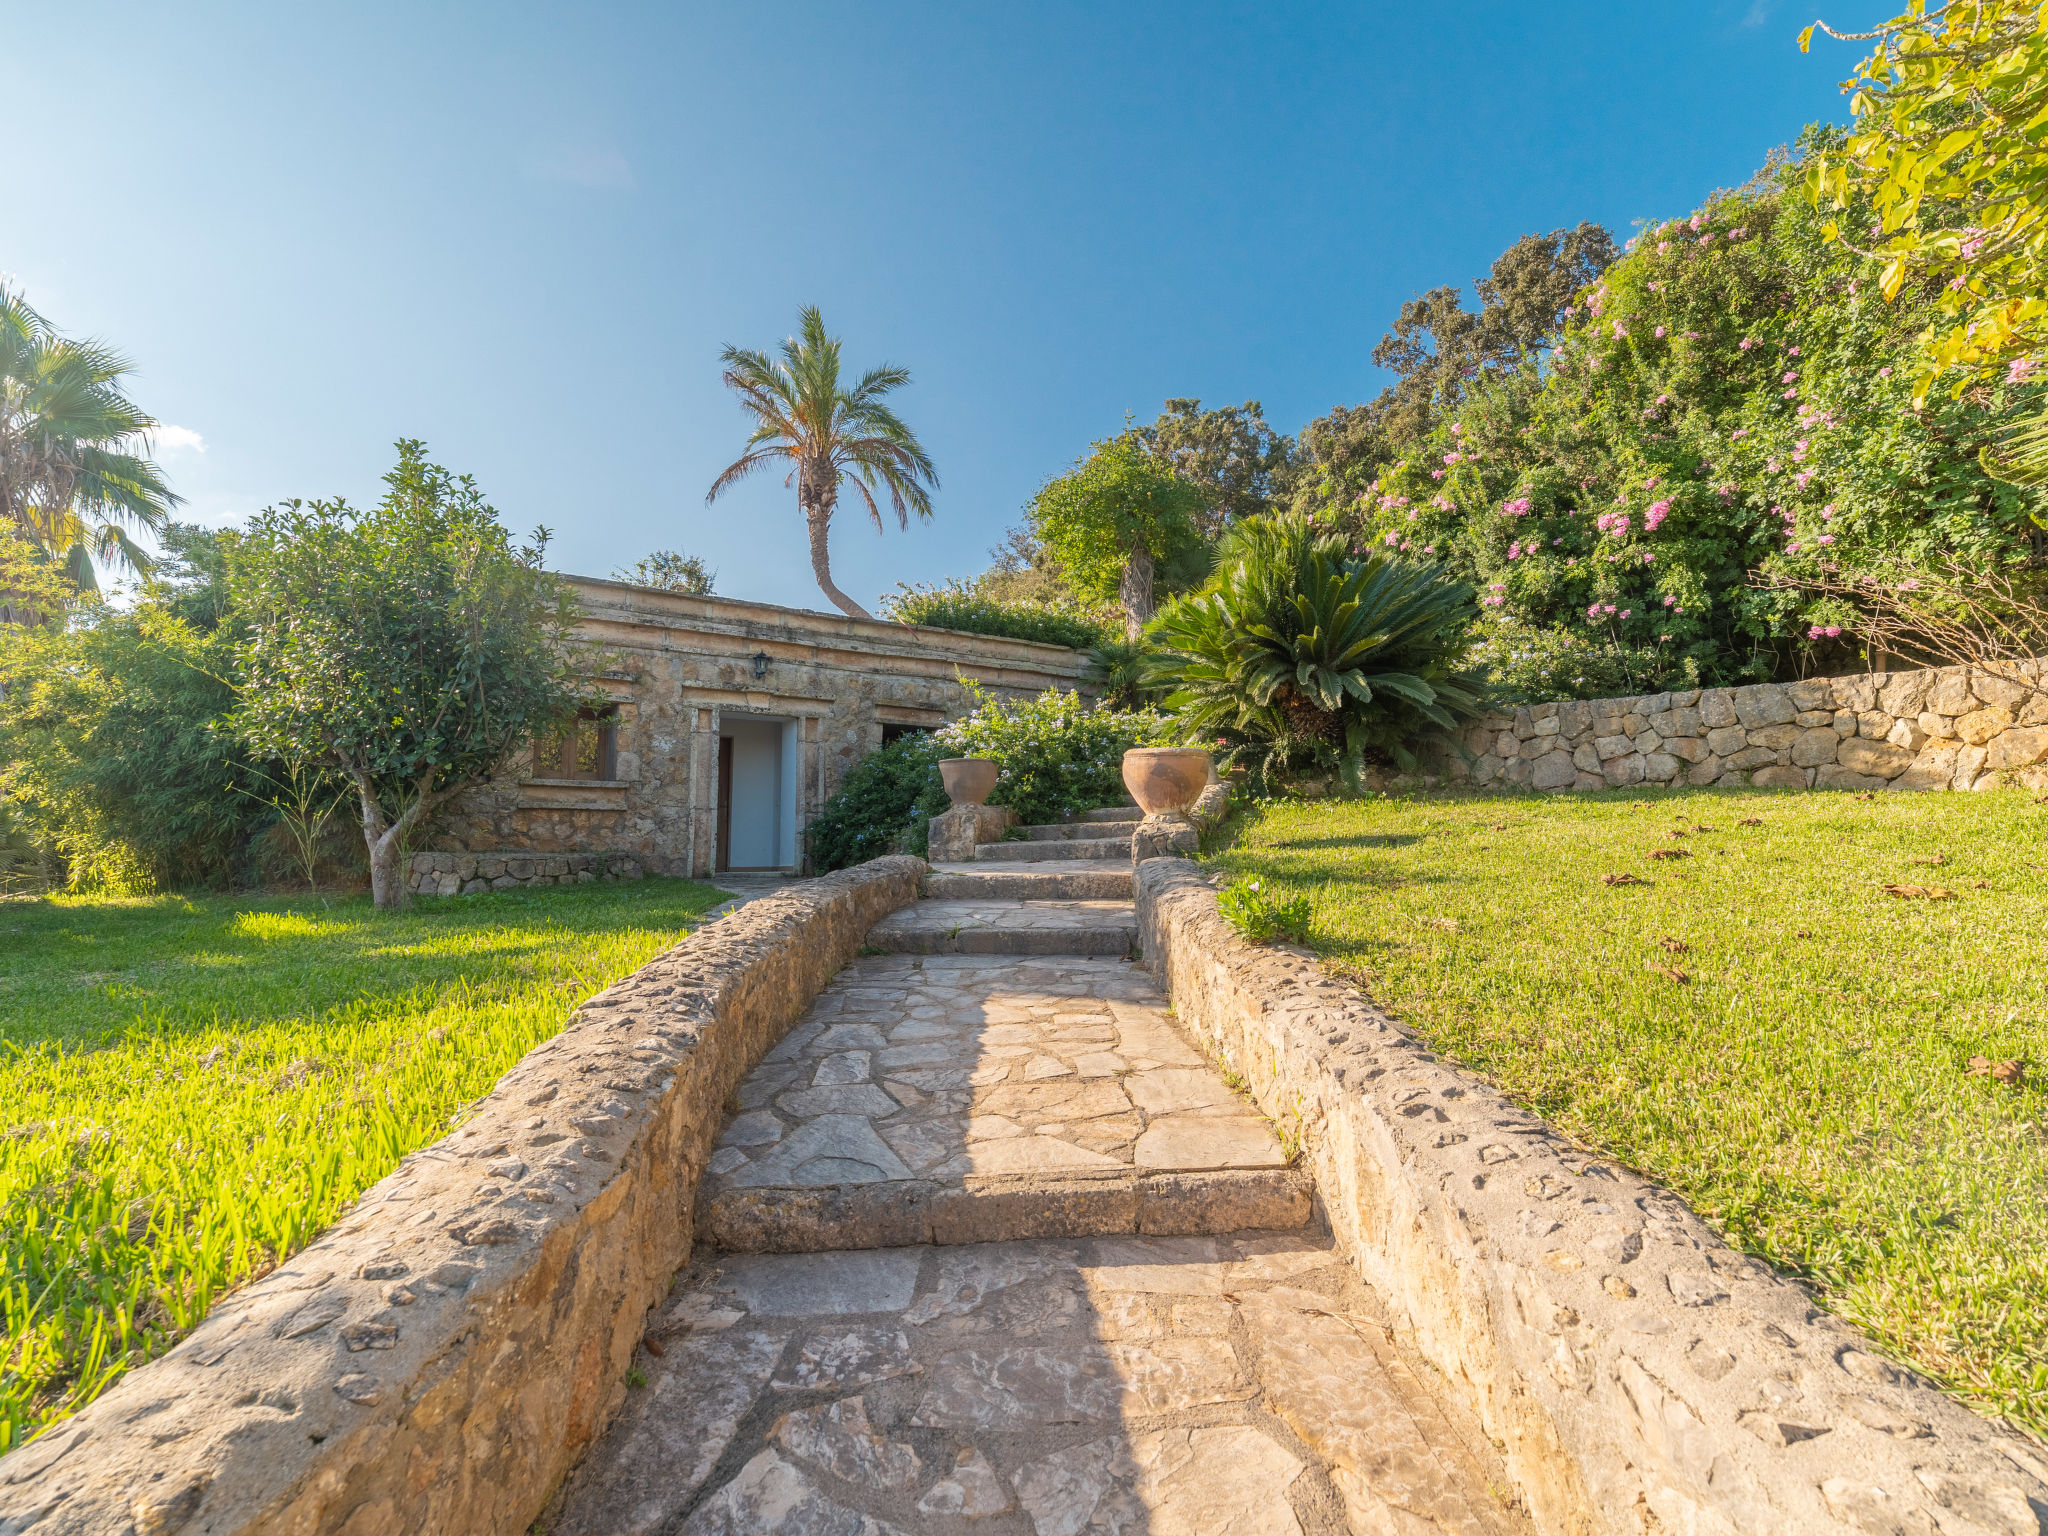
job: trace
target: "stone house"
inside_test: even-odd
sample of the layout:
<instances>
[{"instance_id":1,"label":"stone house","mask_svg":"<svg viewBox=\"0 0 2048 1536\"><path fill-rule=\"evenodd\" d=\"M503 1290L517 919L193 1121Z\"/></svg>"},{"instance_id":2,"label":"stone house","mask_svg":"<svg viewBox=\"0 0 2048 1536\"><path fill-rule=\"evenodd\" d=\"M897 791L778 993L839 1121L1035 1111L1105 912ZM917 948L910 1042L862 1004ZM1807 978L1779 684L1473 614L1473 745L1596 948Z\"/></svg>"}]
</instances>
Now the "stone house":
<instances>
[{"instance_id":1,"label":"stone house","mask_svg":"<svg viewBox=\"0 0 2048 1536\"><path fill-rule=\"evenodd\" d=\"M798 871L803 867L806 826L855 762L903 732L933 728L968 711L967 678L1009 699L1080 686L1086 658L1066 647L712 597L686 596L588 577L571 577L585 613L578 633L597 662L596 680L610 702L586 712L569 740L520 753L495 776L452 801L414 861L415 888L442 893L493 883L553 882L621 873L707 877L726 870Z\"/></svg>"}]
</instances>

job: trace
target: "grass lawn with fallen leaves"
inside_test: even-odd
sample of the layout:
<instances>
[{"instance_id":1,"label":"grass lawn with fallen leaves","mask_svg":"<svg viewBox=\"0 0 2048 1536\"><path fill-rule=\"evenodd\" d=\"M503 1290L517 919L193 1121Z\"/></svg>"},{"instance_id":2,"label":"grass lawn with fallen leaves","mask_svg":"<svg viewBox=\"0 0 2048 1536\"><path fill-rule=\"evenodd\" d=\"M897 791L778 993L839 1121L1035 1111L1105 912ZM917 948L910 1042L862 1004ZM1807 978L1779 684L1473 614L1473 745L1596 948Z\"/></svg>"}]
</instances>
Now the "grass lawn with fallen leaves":
<instances>
[{"instance_id":1,"label":"grass lawn with fallen leaves","mask_svg":"<svg viewBox=\"0 0 2048 1536\"><path fill-rule=\"evenodd\" d=\"M561 1028L576 1003L671 946L723 894L703 883L657 879L419 901L403 914L377 914L366 900L64 897L0 903L0 1395L0 1452L92 1400L128 1370L172 1346L222 1295L307 1243L406 1153L445 1134L519 1057Z\"/></svg>"},{"instance_id":2,"label":"grass lawn with fallen leaves","mask_svg":"<svg viewBox=\"0 0 2048 1536\"><path fill-rule=\"evenodd\" d=\"M1313 898L1312 948L1440 1050L1576 1140L1680 1192L1735 1245L1812 1284L1823 1303L1980 1410L2048 1436L2048 808L2024 794L1779 794L1707 790L1505 799L1449 796L1271 804L1248 812L1213 863L1226 874L1263 876L1271 896Z\"/></svg>"}]
</instances>

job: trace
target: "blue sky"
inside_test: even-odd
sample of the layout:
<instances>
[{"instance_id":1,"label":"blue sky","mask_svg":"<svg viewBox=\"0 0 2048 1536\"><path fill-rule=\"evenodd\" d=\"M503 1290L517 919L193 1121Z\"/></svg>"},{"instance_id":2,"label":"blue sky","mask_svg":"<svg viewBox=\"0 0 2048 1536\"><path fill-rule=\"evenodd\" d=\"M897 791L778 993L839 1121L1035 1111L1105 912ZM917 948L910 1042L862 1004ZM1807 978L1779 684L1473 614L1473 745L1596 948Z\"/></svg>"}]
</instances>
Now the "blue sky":
<instances>
[{"instance_id":1,"label":"blue sky","mask_svg":"<svg viewBox=\"0 0 2048 1536\"><path fill-rule=\"evenodd\" d=\"M61 329L110 339L136 360L135 398L168 426L160 453L196 520L224 523L294 494L374 501L396 437L422 436L441 463L475 474L512 529L552 526L558 568L601 575L659 546L703 554L727 594L819 608L793 492L763 476L707 510L703 491L741 446L744 425L716 377L721 344L772 347L817 302L855 367L894 360L916 376L898 400L943 476L932 522L880 537L844 509L832 543L835 577L865 602L899 582L974 573L1041 481L1132 415L1149 421L1167 396L1260 401L1281 431L1382 387L1369 353L1405 298L1446 280L1466 287L1516 237L1592 217L1615 228L1687 210L1817 118L1841 119L1852 48L1823 41L1802 58L1788 0L1619 0L1615 3L843 5L107 5L78 1L17 11L8 22L10 151L0 159L0 266ZM1829 9L1837 26L1865 25L1893 6Z\"/></svg>"}]
</instances>

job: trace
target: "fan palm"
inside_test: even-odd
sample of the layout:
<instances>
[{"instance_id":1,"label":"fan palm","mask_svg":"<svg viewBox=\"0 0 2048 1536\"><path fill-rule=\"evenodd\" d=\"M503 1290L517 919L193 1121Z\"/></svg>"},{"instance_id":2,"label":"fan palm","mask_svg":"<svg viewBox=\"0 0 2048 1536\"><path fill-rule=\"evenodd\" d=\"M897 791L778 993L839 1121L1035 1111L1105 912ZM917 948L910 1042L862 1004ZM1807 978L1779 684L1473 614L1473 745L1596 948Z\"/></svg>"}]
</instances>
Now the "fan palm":
<instances>
[{"instance_id":1,"label":"fan palm","mask_svg":"<svg viewBox=\"0 0 2048 1536\"><path fill-rule=\"evenodd\" d=\"M127 399L119 386L131 365L99 342L65 340L17 292L0 286L0 521L13 526L48 558L62 563L73 582L86 590L95 586L93 561L146 571L149 557L130 538L129 529L159 532L178 501L149 457L126 450L145 442L158 423Z\"/></svg>"},{"instance_id":2,"label":"fan palm","mask_svg":"<svg viewBox=\"0 0 2048 1536\"><path fill-rule=\"evenodd\" d=\"M1225 732L1244 740L1274 743L1283 758L1302 748L1354 771L1368 751L1407 760L1409 744L1432 727L1448 729L1479 712L1478 679L1459 666L1472 609L1470 591L1437 570L1378 553L1352 555L1341 538L1317 532L1305 516L1282 515L1249 519L1234 525L1219 552L1217 573L1205 587L1172 603L1151 628L1152 639L1171 654L1159 668L1178 688L1167 702L1193 737Z\"/></svg>"},{"instance_id":3,"label":"fan palm","mask_svg":"<svg viewBox=\"0 0 2048 1536\"><path fill-rule=\"evenodd\" d=\"M784 340L779 363L756 351L727 346L721 356L724 383L738 395L754 426L741 457L720 474L706 495L707 504L758 469L783 461L790 466L785 482L797 485L799 507L807 521L813 572L823 593L845 614L868 619L873 615L834 585L829 567L828 536L842 478L851 478L879 533L885 528L875 490L884 487L901 528L912 512L928 520L932 509L927 488L939 484L932 462L911 431L881 399L887 392L910 382L909 370L888 364L868 371L848 391L840 385L840 341L828 335L816 305L801 310L799 336Z\"/></svg>"}]
</instances>

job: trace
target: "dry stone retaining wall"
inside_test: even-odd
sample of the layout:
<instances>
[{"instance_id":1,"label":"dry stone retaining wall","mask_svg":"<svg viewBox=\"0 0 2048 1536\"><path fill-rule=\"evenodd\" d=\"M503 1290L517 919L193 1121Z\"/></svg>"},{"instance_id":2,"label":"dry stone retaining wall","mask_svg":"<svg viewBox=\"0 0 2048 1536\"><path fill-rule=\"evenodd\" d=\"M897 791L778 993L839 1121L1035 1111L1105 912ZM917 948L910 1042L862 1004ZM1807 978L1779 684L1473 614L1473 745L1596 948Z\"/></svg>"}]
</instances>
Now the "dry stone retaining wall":
<instances>
[{"instance_id":1,"label":"dry stone retaining wall","mask_svg":"<svg viewBox=\"0 0 2048 1536\"><path fill-rule=\"evenodd\" d=\"M1455 755L1446 770L1453 781L1554 791L1649 785L1741 785L1775 788L1966 790L1992 788L2009 781L2048 791L2048 690L1975 669L1951 667L1589 701L1544 703L1486 717L1461 732L1459 743L1471 760ZM2026 675L2041 680L2045 663L2035 661Z\"/></svg>"},{"instance_id":2,"label":"dry stone retaining wall","mask_svg":"<svg viewBox=\"0 0 2048 1536\"><path fill-rule=\"evenodd\" d=\"M874 922L914 900L923 861L890 857L749 903L584 1003L564 1032L523 1057L457 1133L408 1157L337 1226L269 1276L226 1299L179 1347L0 1463L0 1536L257 1536L518 1536L618 1408L648 1308L662 1299L691 1248L694 1189L721 1129L727 1095L858 949Z\"/></svg>"},{"instance_id":3,"label":"dry stone retaining wall","mask_svg":"<svg viewBox=\"0 0 2048 1536\"><path fill-rule=\"evenodd\" d=\"M522 852L464 853L430 851L413 854L407 887L416 894L435 895L475 894L494 889L641 879L644 873L641 861L631 854L605 853L534 854Z\"/></svg>"},{"instance_id":4,"label":"dry stone retaining wall","mask_svg":"<svg viewBox=\"0 0 2048 1536\"><path fill-rule=\"evenodd\" d=\"M1577 1148L1476 1080L1442 1063L1411 1034L1296 950L1252 948L1226 927L1207 881L1184 861L1155 859L1137 870L1137 909L1144 950L1182 1025L1238 1071L1283 1135L1298 1136L1340 1250L1413 1330L1415 1342L1471 1404L1504 1454L1541 1532L1578 1535L1860 1533L1865 1536L2038 1536L2048 1512L2048 1466L2031 1446L1966 1411L1812 1304L1806 1293L1725 1244L1677 1197Z\"/></svg>"}]
</instances>

